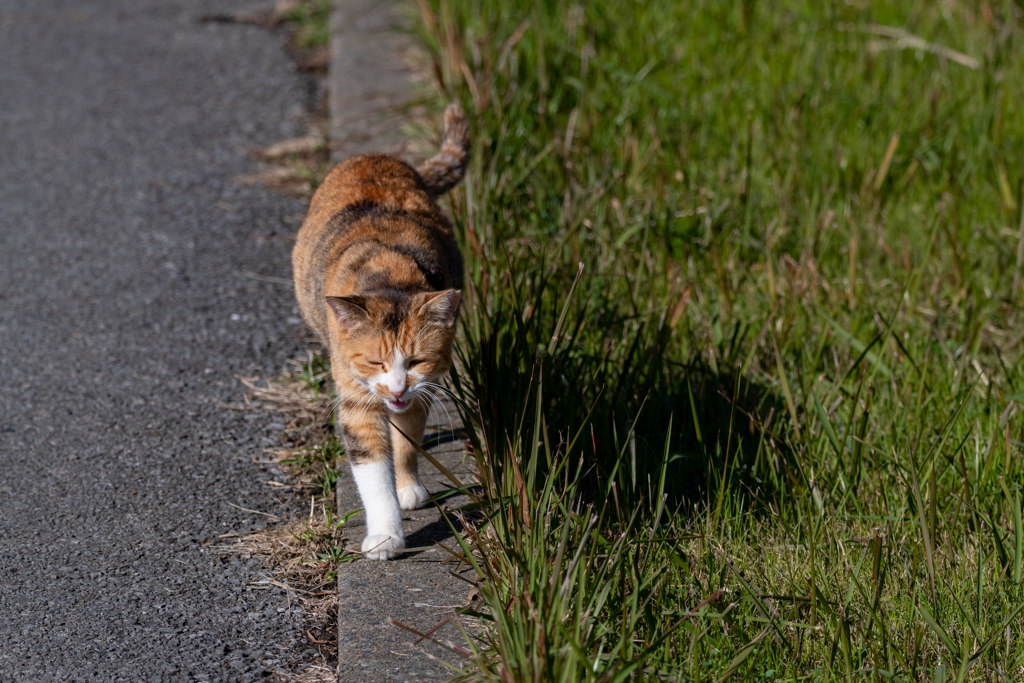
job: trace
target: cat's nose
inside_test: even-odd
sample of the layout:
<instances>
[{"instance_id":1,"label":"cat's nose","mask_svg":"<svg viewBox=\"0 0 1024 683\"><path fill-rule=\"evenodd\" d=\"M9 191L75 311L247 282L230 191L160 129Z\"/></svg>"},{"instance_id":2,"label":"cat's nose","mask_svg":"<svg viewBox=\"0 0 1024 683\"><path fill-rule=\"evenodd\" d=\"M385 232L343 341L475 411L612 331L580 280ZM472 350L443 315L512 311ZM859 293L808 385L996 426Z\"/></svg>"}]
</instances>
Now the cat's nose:
<instances>
[{"instance_id":1,"label":"cat's nose","mask_svg":"<svg viewBox=\"0 0 1024 683\"><path fill-rule=\"evenodd\" d=\"M396 399L401 397L406 391L406 387L404 385L397 388L388 388L392 394Z\"/></svg>"}]
</instances>

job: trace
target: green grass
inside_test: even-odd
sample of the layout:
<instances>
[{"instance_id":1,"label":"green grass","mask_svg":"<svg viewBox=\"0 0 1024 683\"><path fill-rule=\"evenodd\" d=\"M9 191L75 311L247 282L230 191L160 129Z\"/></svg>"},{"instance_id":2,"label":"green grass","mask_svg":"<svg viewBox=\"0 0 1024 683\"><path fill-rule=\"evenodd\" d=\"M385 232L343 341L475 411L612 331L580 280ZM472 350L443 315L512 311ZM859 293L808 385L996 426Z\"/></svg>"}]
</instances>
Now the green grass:
<instances>
[{"instance_id":1,"label":"green grass","mask_svg":"<svg viewBox=\"0 0 1024 683\"><path fill-rule=\"evenodd\" d=\"M286 10L282 16L292 32L292 43L296 48L305 49L328 45L330 36L329 22L330 8L330 0L306 0Z\"/></svg>"},{"instance_id":2,"label":"green grass","mask_svg":"<svg viewBox=\"0 0 1024 683\"><path fill-rule=\"evenodd\" d=\"M484 631L470 638L474 654L462 676L496 681L783 680L1015 681L1024 677L1024 527L1021 522L1022 468L1021 268L1024 59L1020 2L622 2L422 1L420 37L435 61L439 104L458 99L474 121L473 168L450 204L467 255L467 290L456 392L463 398L484 486L485 519L464 540L482 579Z\"/></svg>"},{"instance_id":3,"label":"green grass","mask_svg":"<svg viewBox=\"0 0 1024 683\"><path fill-rule=\"evenodd\" d=\"M331 374L328 354L308 352L306 360L300 364L297 372L292 376L303 383L307 389L317 396L321 396L329 392L329 387Z\"/></svg>"},{"instance_id":4,"label":"green grass","mask_svg":"<svg viewBox=\"0 0 1024 683\"><path fill-rule=\"evenodd\" d=\"M332 435L326 441L294 450L290 457L280 460L279 464L291 467L298 472L302 472L312 477L313 483L320 487L323 497L327 500L333 500L333 492L337 479L337 467L344 455L344 446L339 438Z\"/></svg>"}]
</instances>

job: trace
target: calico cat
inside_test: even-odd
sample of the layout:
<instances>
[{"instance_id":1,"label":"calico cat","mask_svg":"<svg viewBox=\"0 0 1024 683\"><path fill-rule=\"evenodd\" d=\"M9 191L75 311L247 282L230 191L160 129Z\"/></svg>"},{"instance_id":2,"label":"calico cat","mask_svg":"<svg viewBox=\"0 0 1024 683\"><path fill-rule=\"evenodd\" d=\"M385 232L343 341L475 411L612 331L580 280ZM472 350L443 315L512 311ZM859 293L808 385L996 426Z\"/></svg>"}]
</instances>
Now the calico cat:
<instances>
[{"instance_id":1,"label":"calico cat","mask_svg":"<svg viewBox=\"0 0 1024 683\"><path fill-rule=\"evenodd\" d=\"M337 398L337 421L366 514L367 534L360 548L368 559L388 560L405 547L400 511L420 507L430 499L417 474L418 453L403 434L419 445L424 431L431 388L449 369L463 282L463 262L451 225L434 200L461 180L469 158L469 130L461 109L453 104L445 111L445 132L440 152L416 169L393 156L372 154L355 157L336 166L315 193L307 216L299 232L293 254L294 279L298 302L304 318L328 348Z\"/></svg>"}]
</instances>

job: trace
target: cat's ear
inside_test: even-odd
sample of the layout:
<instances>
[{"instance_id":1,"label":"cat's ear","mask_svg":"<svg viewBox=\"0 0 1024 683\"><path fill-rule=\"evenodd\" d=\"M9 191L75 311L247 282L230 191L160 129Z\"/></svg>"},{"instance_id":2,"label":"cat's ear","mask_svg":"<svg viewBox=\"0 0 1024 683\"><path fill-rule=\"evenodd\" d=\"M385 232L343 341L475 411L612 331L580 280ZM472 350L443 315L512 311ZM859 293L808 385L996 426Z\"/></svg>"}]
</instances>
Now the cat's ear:
<instances>
[{"instance_id":1,"label":"cat's ear","mask_svg":"<svg viewBox=\"0 0 1024 683\"><path fill-rule=\"evenodd\" d=\"M344 332L350 333L369 322L369 314L365 306L365 300L361 297L338 297L328 296L325 301L334 315L340 327Z\"/></svg>"},{"instance_id":2,"label":"cat's ear","mask_svg":"<svg viewBox=\"0 0 1024 683\"><path fill-rule=\"evenodd\" d=\"M440 323L449 328L454 325L462 298L462 290L454 289L422 295L425 299L419 308L418 313L423 318Z\"/></svg>"}]
</instances>

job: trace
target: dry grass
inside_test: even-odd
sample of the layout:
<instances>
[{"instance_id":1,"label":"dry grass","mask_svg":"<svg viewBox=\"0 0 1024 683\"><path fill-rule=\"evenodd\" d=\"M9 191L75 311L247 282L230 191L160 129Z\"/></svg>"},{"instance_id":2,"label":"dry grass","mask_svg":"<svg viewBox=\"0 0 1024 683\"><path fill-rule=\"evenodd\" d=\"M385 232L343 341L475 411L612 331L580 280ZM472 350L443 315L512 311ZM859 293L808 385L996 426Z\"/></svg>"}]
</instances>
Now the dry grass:
<instances>
[{"instance_id":1,"label":"dry grass","mask_svg":"<svg viewBox=\"0 0 1024 683\"><path fill-rule=\"evenodd\" d=\"M338 673L336 667L314 664L298 672L289 672L279 671L275 672L273 680L285 683L334 683L337 679Z\"/></svg>"},{"instance_id":2,"label":"dry grass","mask_svg":"<svg viewBox=\"0 0 1024 683\"><path fill-rule=\"evenodd\" d=\"M309 496L309 512L303 518L287 521L233 538L229 544L214 547L221 552L261 558L270 571L270 576L251 585L256 587L281 589L301 607L305 621L303 631L311 647L317 649L330 666L312 665L298 672L276 672L280 681L334 680L337 657L337 613L338 601L335 578L338 565L358 556L346 550L340 531L343 521L335 518L333 486L336 480L335 469L342 452L332 429L332 403L326 386L329 374L319 356L310 352L305 359L291 361L285 374L278 378L239 378L248 390L244 405L227 407L235 409L260 409L273 411L287 418L283 437L287 447L267 449L285 481L270 482L278 489L290 490L303 497Z\"/></svg>"},{"instance_id":3,"label":"dry grass","mask_svg":"<svg viewBox=\"0 0 1024 683\"><path fill-rule=\"evenodd\" d=\"M331 397L327 391L328 374L319 357L311 351L307 351L307 358L288 360L288 368L281 377L270 379L255 377L238 377L248 390L248 398L286 417L285 433L296 448L324 444L333 434L331 420L333 412Z\"/></svg>"},{"instance_id":4,"label":"dry grass","mask_svg":"<svg viewBox=\"0 0 1024 683\"><path fill-rule=\"evenodd\" d=\"M308 201L330 168L329 127L326 97L313 105L307 124L307 135L285 140L252 151L253 156L263 162L257 172L239 177L238 181L247 184L260 184L275 192ZM279 0L273 6L255 11L207 14L199 19L205 22L252 24L269 28L284 26L289 34L287 48L298 70L319 79L318 91L326 93L321 81L326 75L329 59L328 41L329 37L329 3L325 0Z\"/></svg>"},{"instance_id":5,"label":"dry grass","mask_svg":"<svg viewBox=\"0 0 1024 683\"><path fill-rule=\"evenodd\" d=\"M239 181L246 184L261 184L272 191L308 201L330 169L327 133L328 126L326 114L322 111L313 112L306 136L284 140L253 151L253 156L263 161L263 168L256 173L238 177Z\"/></svg>"},{"instance_id":6,"label":"dry grass","mask_svg":"<svg viewBox=\"0 0 1024 683\"><path fill-rule=\"evenodd\" d=\"M309 518L286 522L249 533L234 539L231 544L213 547L220 552L261 558L270 570L270 576L250 585L257 588L279 588L286 591L289 601L296 601L302 609L305 620L303 631L309 642L329 663L337 663L337 617L338 599L335 581L335 570L338 563L348 559L337 525L332 524L324 502L320 500L321 510L315 510L316 500L311 500L312 508Z\"/></svg>"}]
</instances>

